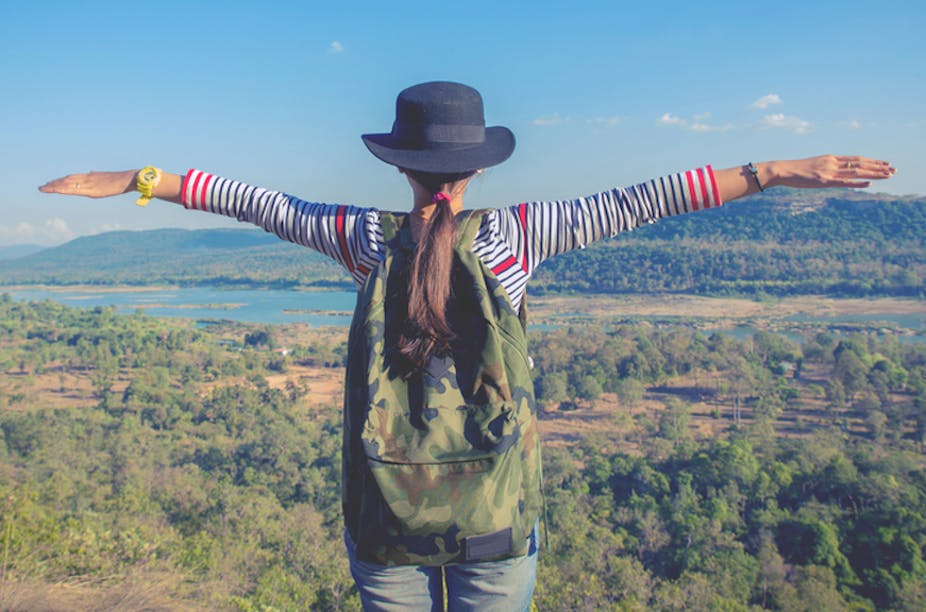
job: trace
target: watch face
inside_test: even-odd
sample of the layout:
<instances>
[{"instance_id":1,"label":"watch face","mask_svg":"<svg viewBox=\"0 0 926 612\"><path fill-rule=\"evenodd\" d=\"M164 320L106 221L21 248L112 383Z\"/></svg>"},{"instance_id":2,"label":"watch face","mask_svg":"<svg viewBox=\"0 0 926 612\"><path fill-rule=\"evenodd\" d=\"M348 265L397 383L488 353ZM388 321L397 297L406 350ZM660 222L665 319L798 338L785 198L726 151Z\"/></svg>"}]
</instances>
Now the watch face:
<instances>
[{"instance_id":1,"label":"watch face","mask_svg":"<svg viewBox=\"0 0 926 612\"><path fill-rule=\"evenodd\" d=\"M139 171L136 180L136 189L143 195L135 202L140 206L146 206L148 202L153 196L153 192L160 178L160 170L149 166Z\"/></svg>"}]
</instances>

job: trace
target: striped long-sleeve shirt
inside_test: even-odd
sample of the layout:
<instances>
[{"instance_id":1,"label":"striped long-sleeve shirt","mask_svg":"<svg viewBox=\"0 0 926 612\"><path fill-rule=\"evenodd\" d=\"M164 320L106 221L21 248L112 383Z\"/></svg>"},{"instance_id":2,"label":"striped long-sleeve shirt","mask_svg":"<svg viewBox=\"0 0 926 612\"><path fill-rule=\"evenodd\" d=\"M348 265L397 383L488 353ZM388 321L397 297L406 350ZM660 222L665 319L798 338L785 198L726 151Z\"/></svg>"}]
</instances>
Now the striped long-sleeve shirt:
<instances>
[{"instance_id":1,"label":"striped long-sleeve shirt","mask_svg":"<svg viewBox=\"0 0 926 612\"><path fill-rule=\"evenodd\" d=\"M716 207L722 204L711 166L669 175L625 188L618 188L571 200L529 202L492 210L485 216L472 246L474 252L496 275L508 294L515 309L520 307L527 282L535 269L546 259L668 216ZM307 202L293 196L252 186L192 169L184 178L182 200L185 207L224 215L257 225L285 240L312 248L330 257L345 267L359 286L385 255L379 209Z\"/></svg>"}]
</instances>

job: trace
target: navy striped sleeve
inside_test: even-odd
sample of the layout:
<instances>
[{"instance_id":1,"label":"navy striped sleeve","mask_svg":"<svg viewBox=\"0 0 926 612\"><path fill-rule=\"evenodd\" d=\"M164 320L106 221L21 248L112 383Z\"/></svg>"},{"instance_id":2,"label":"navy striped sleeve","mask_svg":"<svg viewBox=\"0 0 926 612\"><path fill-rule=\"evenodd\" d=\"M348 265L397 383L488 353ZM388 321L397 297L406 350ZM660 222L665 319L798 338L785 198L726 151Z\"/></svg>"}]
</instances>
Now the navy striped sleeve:
<instances>
[{"instance_id":1,"label":"navy striped sleeve","mask_svg":"<svg viewBox=\"0 0 926 612\"><path fill-rule=\"evenodd\" d=\"M584 247L594 241L613 236L665 217L719 206L722 204L712 168L706 167L662 177L625 188L620 188L570 200L526 203L493 211L492 226L498 228L498 235L509 247L510 255L528 278L537 266L550 257L571 250Z\"/></svg>"},{"instance_id":2,"label":"navy striped sleeve","mask_svg":"<svg viewBox=\"0 0 926 612\"><path fill-rule=\"evenodd\" d=\"M190 170L184 179L182 190L182 202L185 207L223 215L259 226L285 240L311 248L328 256L346 268L359 286L382 258L384 250L379 210L368 208L307 202L281 192L265 190L196 170Z\"/></svg>"}]
</instances>

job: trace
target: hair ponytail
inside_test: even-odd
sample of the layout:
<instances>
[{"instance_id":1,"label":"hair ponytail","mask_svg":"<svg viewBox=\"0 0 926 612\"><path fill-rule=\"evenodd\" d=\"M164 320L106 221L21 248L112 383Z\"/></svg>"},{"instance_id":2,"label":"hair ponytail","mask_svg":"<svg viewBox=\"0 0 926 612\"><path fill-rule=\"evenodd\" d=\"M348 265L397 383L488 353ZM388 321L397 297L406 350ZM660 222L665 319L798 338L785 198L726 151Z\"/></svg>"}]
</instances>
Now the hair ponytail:
<instances>
[{"instance_id":1,"label":"hair ponytail","mask_svg":"<svg viewBox=\"0 0 926 612\"><path fill-rule=\"evenodd\" d=\"M409 176L431 192L436 207L420 236L417 250L410 264L407 277L407 319L399 338L398 346L400 354L406 359L411 367L410 373L424 368L432 355L444 356L450 353L454 334L446 318L447 303L451 296L451 275L453 260L453 250L457 227L450 196L443 189L450 184L452 193L454 184L470 177L473 173L444 175L405 171Z\"/></svg>"}]
</instances>

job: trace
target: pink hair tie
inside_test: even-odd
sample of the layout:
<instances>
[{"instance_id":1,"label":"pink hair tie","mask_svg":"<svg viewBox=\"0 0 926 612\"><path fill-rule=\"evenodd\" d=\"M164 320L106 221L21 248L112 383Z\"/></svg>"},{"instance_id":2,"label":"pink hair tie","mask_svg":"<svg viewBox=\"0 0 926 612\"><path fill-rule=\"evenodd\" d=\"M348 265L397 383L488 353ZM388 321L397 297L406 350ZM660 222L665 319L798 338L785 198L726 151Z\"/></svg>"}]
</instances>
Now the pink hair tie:
<instances>
[{"instance_id":1,"label":"pink hair tie","mask_svg":"<svg viewBox=\"0 0 926 612\"><path fill-rule=\"evenodd\" d=\"M447 193L443 192L437 192L432 198L432 202L436 204L440 204L444 202L451 203L451 198Z\"/></svg>"}]
</instances>

